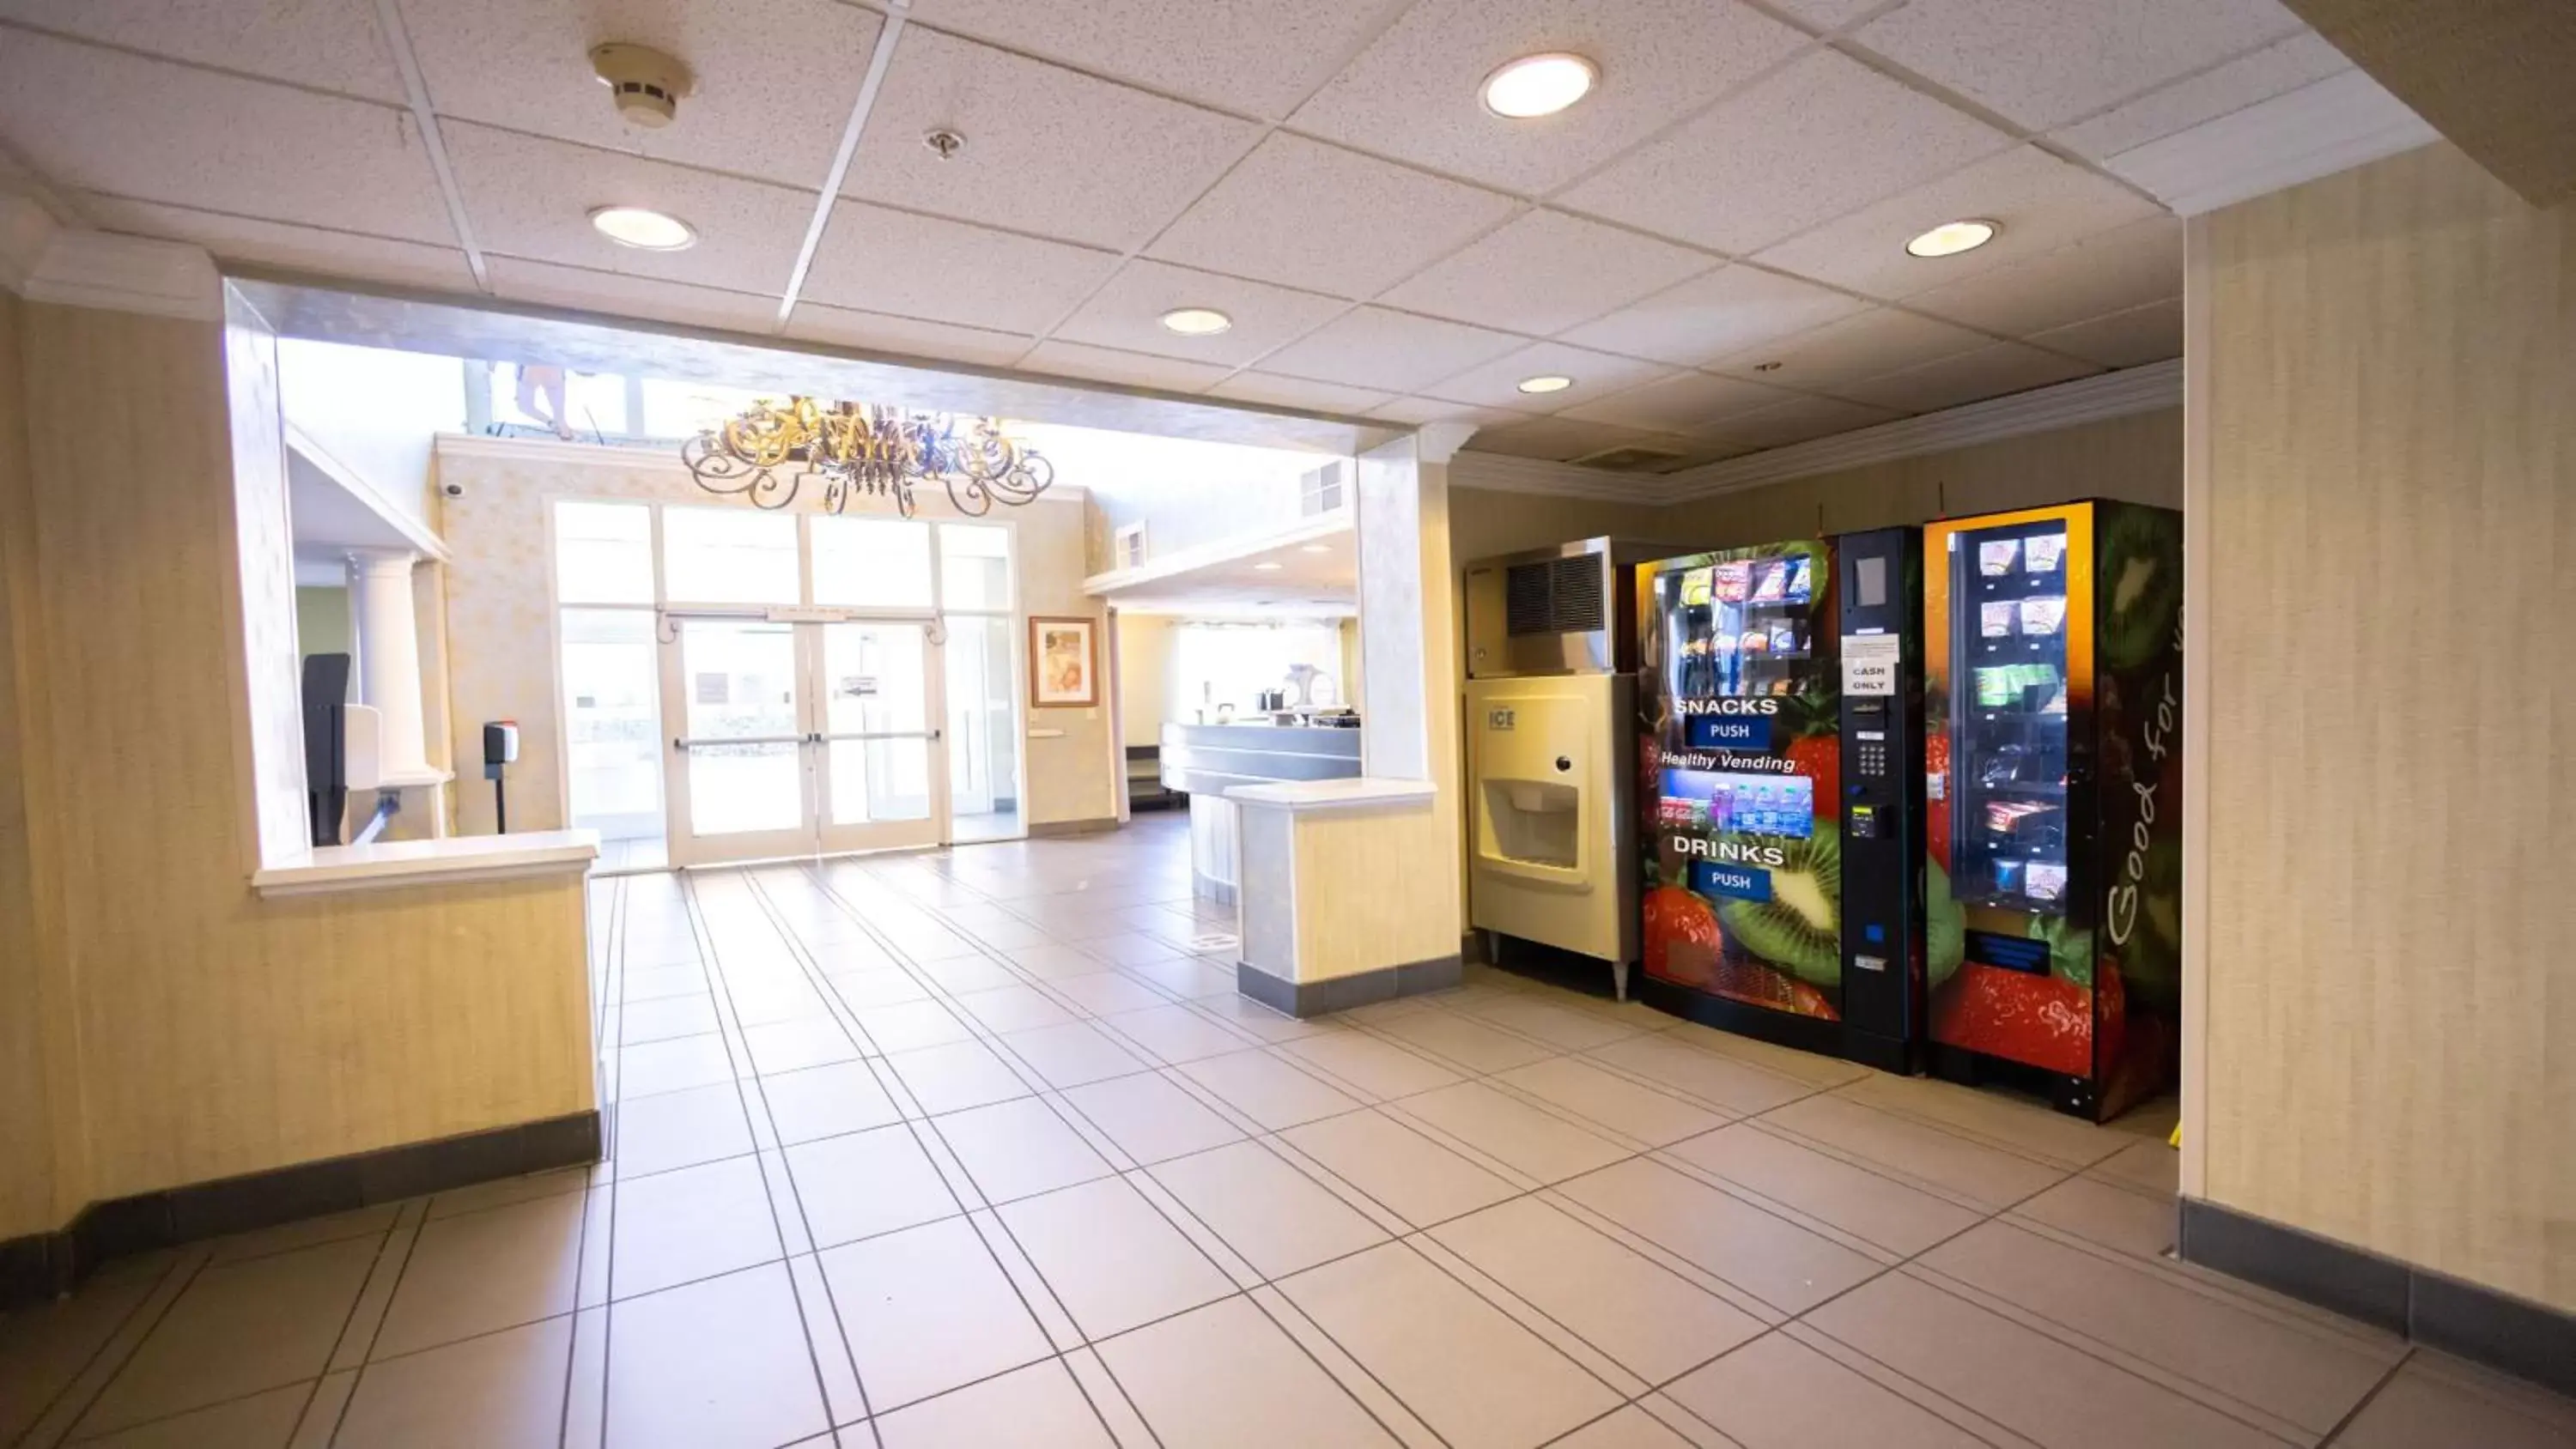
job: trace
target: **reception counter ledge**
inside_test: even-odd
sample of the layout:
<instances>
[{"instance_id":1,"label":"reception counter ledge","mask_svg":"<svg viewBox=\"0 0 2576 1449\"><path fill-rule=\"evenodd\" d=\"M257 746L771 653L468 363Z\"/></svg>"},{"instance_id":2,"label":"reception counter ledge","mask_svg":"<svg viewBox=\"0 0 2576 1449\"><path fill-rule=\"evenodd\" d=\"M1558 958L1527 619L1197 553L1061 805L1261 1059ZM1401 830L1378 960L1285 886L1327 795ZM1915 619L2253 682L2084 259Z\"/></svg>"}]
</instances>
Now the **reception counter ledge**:
<instances>
[{"instance_id":1,"label":"reception counter ledge","mask_svg":"<svg viewBox=\"0 0 2576 1449\"><path fill-rule=\"evenodd\" d=\"M302 857L254 872L252 886L263 897L384 889L558 874L584 874L598 855L599 839L596 831L580 829L505 835L456 837L315 848Z\"/></svg>"},{"instance_id":2,"label":"reception counter ledge","mask_svg":"<svg viewBox=\"0 0 2576 1449\"><path fill-rule=\"evenodd\" d=\"M1305 1017L1458 984L1462 971L1452 905L1446 912L1421 910L1420 900L1456 873L1454 820L1437 810L1437 792L1430 782L1357 777L1237 786L1225 798L1239 814L1237 851L1241 914L1238 990L1278 1010Z\"/></svg>"},{"instance_id":3,"label":"reception counter ledge","mask_svg":"<svg viewBox=\"0 0 2576 1449\"><path fill-rule=\"evenodd\" d=\"M1236 902L1235 845L1238 817L1229 792L1241 788L1277 783L1297 784L1348 779L1359 776L1362 730L1352 728L1281 726L1264 723L1197 725L1166 722L1161 729L1159 755L1164 786L1189 797L1194 888L1199 896L1222 903Z\"/></svg>"}]
</instances>

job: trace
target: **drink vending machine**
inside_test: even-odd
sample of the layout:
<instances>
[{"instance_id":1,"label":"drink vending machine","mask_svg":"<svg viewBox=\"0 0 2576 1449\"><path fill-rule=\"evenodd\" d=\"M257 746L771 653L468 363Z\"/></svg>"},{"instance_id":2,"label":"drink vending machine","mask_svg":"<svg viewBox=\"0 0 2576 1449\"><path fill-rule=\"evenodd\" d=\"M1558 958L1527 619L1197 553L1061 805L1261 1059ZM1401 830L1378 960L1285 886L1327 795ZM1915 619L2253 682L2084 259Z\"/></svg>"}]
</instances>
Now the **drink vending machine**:
<instances>
[{"instance_id":1,"label":"drink vending machine","mask_svg":"<svg viewBox=\"0 0 2576 1449\"><path fill-rule=\"evenodd\" d=\"M2179 513L2134 505L2091 501L1935 523L1925 531L1927 881L1932 912L1963 917L1963 951L1945 962L1936 956L1927 982L1934 1071L1954 1079L2017 1078L2051 1096L2061 1110L2104 1121L2172 1080L2179 1009L2182 527Z\"/></svg>"},{"instance_id":2,"label":"drink vending machine","mask_svg":"<svg viewBox=\"0 0 2576 1449\"><path fill-rule=\"evenodd\" d=\"M1921 874L1923 817L1919 534L1900 528L1677 557L1638 571L1642 1000L1714 1026L1906 1072L1917 1064L1927 967L1943 955L1954 968L1960 943L1956 911L1928 922Z\"/></svg>"}]
</instances>

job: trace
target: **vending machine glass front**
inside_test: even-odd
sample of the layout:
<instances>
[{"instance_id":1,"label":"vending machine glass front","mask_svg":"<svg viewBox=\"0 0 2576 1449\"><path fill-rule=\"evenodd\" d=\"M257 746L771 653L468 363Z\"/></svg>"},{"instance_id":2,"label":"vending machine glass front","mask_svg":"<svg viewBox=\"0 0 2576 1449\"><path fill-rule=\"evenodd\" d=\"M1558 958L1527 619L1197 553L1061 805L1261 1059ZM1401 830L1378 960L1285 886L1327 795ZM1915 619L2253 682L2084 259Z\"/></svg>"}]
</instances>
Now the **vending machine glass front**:
<instances>
[{"instance_id":1,"label":"vending machine glass front","mask_svg":"<svg viewBox=\"0 0 2576 1449\"><path fill-rule=\"evenodd\" d=\"M2068 526L2064 518L2044 518L1960 533L1949 557L1952 611L1949 814L1952 889L1960 903L2055 918L2067 914L2069 888L2069 815Z\"/></svg>"}]
</instances>

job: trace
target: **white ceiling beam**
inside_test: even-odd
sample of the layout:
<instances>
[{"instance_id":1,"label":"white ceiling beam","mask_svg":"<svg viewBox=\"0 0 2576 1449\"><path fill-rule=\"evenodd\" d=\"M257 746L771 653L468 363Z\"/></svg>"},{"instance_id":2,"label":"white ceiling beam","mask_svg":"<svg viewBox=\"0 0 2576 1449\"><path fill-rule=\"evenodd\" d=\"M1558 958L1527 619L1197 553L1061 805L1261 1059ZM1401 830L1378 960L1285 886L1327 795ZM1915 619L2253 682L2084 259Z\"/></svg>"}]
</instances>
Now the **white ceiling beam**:
<instances>
[{"instance_id":1,"label":"white ceiling beam","mask_svg":"<svg viewBox=\"0 0 2576 1449\"><path fill-rule=\"evenodd\" d=\"M909 0L891 0L877 37L863 81L822 184L816 206L780 300L773 330L784 332L801 297L801 292L843 189L858 146L909 17Z\"/></svg>"},{"instance_id":2,"label":"white ceiling beam","mask_svg":"<svg viewBox=\"0 0 2576 1449\"><path fill-rule=\"evenodd\" d=\"M402 81L409 111L419 132L445 208L476 285L488 293L493 289L484 255L476 239L446 148L425 80L397 0L376 0L376 13Z\"/></svg>"}]
</instances>

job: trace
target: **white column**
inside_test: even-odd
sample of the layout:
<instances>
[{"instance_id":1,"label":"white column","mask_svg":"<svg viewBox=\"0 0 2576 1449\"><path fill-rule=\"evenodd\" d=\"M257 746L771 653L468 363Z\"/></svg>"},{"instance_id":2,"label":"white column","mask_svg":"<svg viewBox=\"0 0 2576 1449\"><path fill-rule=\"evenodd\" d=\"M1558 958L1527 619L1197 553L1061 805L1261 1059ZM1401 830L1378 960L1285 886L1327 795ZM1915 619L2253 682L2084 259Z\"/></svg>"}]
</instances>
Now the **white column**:
<instances>
[{"instance_id":1,"label":"white column","mask_svg":"<svg viewBox=\"0 0 2576 1449\"><path fill-rule=\"evenodd\" d=\"M363 549L348 553L348 569L360 702L379 711L381 779L388 786L438 783L443 777L425 759L419 659L412 576L417 555L406 549Z\"/></svg>"}]
</instances>

